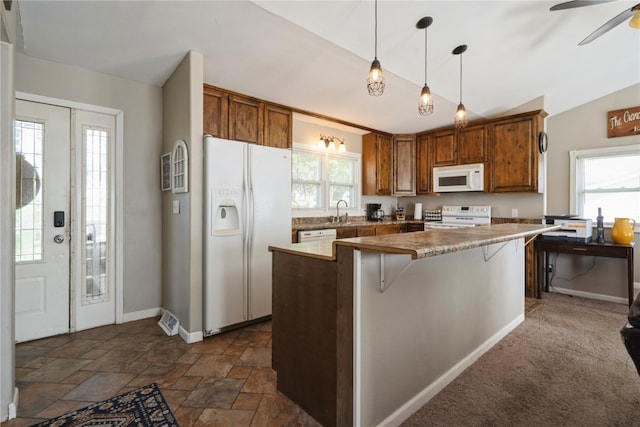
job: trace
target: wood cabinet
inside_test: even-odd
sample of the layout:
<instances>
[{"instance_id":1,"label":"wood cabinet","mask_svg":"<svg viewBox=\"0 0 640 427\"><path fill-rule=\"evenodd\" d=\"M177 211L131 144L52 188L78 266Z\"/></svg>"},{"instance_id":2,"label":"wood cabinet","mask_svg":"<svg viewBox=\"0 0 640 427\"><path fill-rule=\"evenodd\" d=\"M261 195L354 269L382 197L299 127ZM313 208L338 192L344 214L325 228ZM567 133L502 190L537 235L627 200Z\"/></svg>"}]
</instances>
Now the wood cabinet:
<instances>
[{"instance_id":1,"label":"wood cabinet","mask_svg":"<svg viewBox=\"0 0 640 427\"><path fill-rule=\"evenodd\" d=\"M415 135L396 135L393 139L393 178L394 182L393 189L393 194L399 196L411 196L416 195L416 140Z\"/></svg>"},{"instance_id":2,"label":"wood cabinet","mask_svg":"<svg viewBox=\"0 0 640 427\"><path fill-rule=\"evenodd\" d=\"M285 107L227 91L208 85L204 85L203 116L203 133L217 137L280 148L292 148L292 111Z\"/></svg>"},{"instance_id":3,"label":"wood cabinet","mask_svg":"<svg viewBox=\"0 0 640 427\"><path fill-rule=\"evenodd\" d=\"M424 231L424 223L407 223L406 226L406 232L411 232Z\"/></svg>"},{"instance_id":4,"label":"wood cabinet","mask_svg":"<svg viewBox=\"0 0 640 427\"><path fill-rule=\"evenodd\" d=\"M421 195L432 194L432 162L431 137L428 135L421 135L416 138L416 194Z\"/></svg>"},{"instance_id":5,"label":"wood cabinet","mask_svg":"<svg viewBox=\"0 0 640 427\"><path fill-rule=\"evenodd\" d=\"M448 166L456 165L456 134L455 129L447 129L445 130L436 132L431 135L431 141L433 153L433 158L432 167Z\"/></svg>"},{"instance_id":6,"label":"wood cabinet","mask_svg":"<svg viewBox=\"0 0 640 427\"><path fill-rule=\"evenodd\" d=\"M543 128L543 112L534 112L514 116L493 122L488 125L489 138L491 142L492 150L490 157L490 176L488 187L490 192L537 192L543 189L543 177L541 176L543 156L539 152L537 143L539 133Z\"/></svg>"},{"instance_id":7,"label":"wood cabinet","mask_svg":"<svg viewBox=\"0 0 640 427\"><path fill-rule=\"evenodd\" d=\"M486 162L488 157L487 148L487 133L485 124L479 124L459 129L448 129L439 131L431 134L433 150L433 160L432 165L435 167Z\"/></svg>"},{"instance_id":8,"label":"wood cabinet","mask_svg":"<svg viewBox=\"0 0 640 427\"><path fill-rule=\"evenodd\" d=\"M375 234L376 236L381 235L393 234L397 234L401 232L401 224L381 224L375 226Z\"/></svg>"},{"instance_id":9,"label":"wood cabinet","mask_svg":"<svg viewBox=\"0 0 640 427\"><path fill-rule=\"evenodd\" d=\"M375 236L375 230L376 232L375 226L360 226L358 227L357 228L357 237Z\"/></svg>"},{"instance_id":10,"label":"wood cabinet","mask_svg":"<svg viewBox=\"0 0 640 427\"><path fill-rule=\"evenodd\" d=\"M292 111L273 104L265 103L264 108L264 117L263 144L266 146L280 148L292 148Z\"/></svg>"},{"instance_id":11,"label":"wood cabinet","mask_svg":"<svg viewBox=\"0 0 640 427\"><path fill-rule=\"evenodd\" d=\"M262 145L263 129L263 114L264 110L263 106L259 101L252 98L235 95L229 96L229 139L239 141Z\"/></svg>"},{"instance_id":12,"label":"wood cabinet","mask_svg":"<svg viewBox=\"0 0 640 427\"><path fill-rule=\"evenodd\" d=\"M393 153L392 140L390 136L374 133L369 133L362 136L362 181L363 195L392 195L393 189L393 180L392 169Z\"/></svg>"},{"instance_id":13,"label":"wood cabinet","mask_svg":"<svg viewBox=\"0 0 640 427\"><path fill-rule=\"evenodd\" d=\"M358 227L352 226L354 227L350 227L348 226L346 227L337 227L336 230L337 237L338 239L342 238L346 238L357 237L358 235Z\"/></svg>"},{"instance_id":14,"label":"wood cabinet","mask_svg":"<svg viewBox=\"0 0 640 427\"><path fill-rule=\"evenodd\" d=\"M205 135L208 134L220 138L228 138L228 107L229 97L227 93L205 84L204 88L203 117L203 131Z\"/></svg>"}]
</instances>

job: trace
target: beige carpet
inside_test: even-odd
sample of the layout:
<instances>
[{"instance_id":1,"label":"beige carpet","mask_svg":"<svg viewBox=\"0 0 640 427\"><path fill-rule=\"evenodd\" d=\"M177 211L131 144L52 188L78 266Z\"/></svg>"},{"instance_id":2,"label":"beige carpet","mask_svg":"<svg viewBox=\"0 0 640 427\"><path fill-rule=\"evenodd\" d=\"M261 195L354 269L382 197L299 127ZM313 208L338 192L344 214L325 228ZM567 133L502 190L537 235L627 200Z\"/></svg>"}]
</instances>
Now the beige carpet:
<instances>
[{"instance_id":1,"label":"beige carpet","mask_svg":"<svg viewBox=\"0 0 640 427\"><path fill-rule=\"evenodd\" d=\"M626 322L627 305L545 293L541 304L528 314L525 321L463 373L432 400L404 422L405 426L640 426L640 379L619 335L619 331Z\"/></svg>"}]
</instances>

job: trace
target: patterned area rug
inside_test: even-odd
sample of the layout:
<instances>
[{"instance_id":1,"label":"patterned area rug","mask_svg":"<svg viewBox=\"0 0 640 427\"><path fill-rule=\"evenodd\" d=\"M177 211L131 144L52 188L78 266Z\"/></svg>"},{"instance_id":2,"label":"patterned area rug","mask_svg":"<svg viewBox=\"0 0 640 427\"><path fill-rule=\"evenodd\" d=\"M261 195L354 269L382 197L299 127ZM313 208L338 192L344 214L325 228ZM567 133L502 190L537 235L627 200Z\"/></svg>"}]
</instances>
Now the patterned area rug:
<instances>
[{"instance_id":1,"label":"patterned area rug","mask_svg":"<svg viewBox=\"0 0 640 427\"><path fill-rule=\"evenodd\" d=\"M165 427L178 427L176 419L160 391L158 385L154 383L135 390L63 415L58 417L35 425L36 426L59 427Z\"/></svg>"}]
</instances>

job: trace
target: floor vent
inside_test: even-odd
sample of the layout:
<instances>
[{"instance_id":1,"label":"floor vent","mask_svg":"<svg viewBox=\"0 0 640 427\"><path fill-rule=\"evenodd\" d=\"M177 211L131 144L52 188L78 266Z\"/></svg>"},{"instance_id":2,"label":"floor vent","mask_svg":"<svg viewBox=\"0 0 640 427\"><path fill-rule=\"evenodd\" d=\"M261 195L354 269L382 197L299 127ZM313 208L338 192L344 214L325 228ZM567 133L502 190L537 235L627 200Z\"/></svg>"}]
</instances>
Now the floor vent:
<instances>
[{"instance_id":1,"label":"floor vent","mask_svg":"<svg viewBox=\"0 0 640 427\"><path fill-rule=\"evenodd\" d=\"M178 333L179 321L173 314L168 311L165 311L162 316L158 323L163 330L170 336L176 335Z\"/></svg>"}]
</instances>

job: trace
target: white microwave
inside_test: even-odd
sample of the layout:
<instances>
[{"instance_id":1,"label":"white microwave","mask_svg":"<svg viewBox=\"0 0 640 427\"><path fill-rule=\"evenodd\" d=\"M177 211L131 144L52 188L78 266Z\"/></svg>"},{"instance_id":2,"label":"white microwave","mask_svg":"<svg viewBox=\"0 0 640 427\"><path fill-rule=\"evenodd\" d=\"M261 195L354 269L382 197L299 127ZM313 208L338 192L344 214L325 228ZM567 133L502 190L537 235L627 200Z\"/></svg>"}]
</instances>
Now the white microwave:
<instances>
[{"instance_id":1,"label":"white microwave","mask_svg":"<svg viewBox=\"0 0 640 427\"><path fill-rule=\"evenodd\" d=\"M437 167L433 168L433 187L434 192L461 192L484 191L484 164L480 163L470 164L453 166Z\"/></svg>"}]
</instances>

